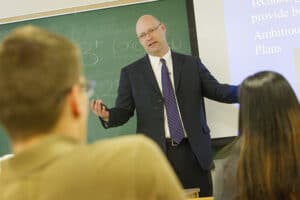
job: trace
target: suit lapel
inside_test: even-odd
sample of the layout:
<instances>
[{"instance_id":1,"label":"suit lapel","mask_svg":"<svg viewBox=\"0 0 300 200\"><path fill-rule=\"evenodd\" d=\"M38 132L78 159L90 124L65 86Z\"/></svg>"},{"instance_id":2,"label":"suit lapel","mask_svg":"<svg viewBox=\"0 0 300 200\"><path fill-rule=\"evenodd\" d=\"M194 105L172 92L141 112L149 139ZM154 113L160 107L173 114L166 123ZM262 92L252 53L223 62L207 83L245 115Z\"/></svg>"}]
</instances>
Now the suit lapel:
<instances>
[{"instance_id":1,"label":"suit lapel","mask_svg":"<svg viewBox=\"0 0 300 200\"><path fill-rule=\"evenodd\" d=\"M146 81L148 81L155 91L161 95L162 97L162 94L160 90L155 76L152 68L150 62L148 55L146 55L143 60L143 64L141 65L144 67L144 71L143 69L146 79Z\"/></svg>"},{"instance_id":2,"label":"suit lapel","mask_svg":"<svg viewBox=\"0 0 300 200\"><path fill-rule=\"evenodd\" d=\"M175 91L177 91L179 86L180 81L181 73L183 66L183 60L179 58L181 57L179 56L175 52L171 52L172 60L173 64L173 68L174 78Z\"/></svg>"}]
</instances>

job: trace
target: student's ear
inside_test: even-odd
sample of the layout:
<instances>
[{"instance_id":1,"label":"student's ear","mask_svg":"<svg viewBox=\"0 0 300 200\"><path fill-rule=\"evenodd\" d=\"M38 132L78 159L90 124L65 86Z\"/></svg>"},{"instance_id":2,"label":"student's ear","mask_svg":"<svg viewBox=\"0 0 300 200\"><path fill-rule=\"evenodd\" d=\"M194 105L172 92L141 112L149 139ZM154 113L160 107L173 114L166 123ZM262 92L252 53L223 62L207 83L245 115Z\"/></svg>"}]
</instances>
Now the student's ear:
<instances>
[{"instance_id":1,"label":"student's ear","mask_svg":"<svg viewBox=\"0 0 300 200\"><path fill-rule=\"evenodd\" d=\"M71 111L71 112L74 116L75 117L79 117L81 115L82 111L81 109L82 109L80 98L80 87L78 85L74 85L71 89L71 91L70 91L68 99Z\"/></svg>"}]
</instances>

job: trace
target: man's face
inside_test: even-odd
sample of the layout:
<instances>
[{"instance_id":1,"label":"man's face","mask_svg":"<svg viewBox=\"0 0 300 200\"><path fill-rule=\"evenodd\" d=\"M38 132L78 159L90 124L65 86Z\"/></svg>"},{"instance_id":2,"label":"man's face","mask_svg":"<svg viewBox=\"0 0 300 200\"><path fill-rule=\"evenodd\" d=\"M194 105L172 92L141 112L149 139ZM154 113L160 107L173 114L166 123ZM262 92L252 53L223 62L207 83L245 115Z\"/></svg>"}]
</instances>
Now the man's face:
<instances>
[{"instance_id":1,"label":"man's face","mask_svg":"<svg viewBox=\"0 0 300 200\"><path fill-rule=\"evenodd\" d=\"M166 39L166 30L165 25L161 23L156 20L149 18L151 19L145 18L147 19L142 19L137 22L136 29L136 33L140 43L143 47L146 52L151 55L160 57L164 55L167 51L168 49L168 45Z\"/></svg>"}]
</instances>

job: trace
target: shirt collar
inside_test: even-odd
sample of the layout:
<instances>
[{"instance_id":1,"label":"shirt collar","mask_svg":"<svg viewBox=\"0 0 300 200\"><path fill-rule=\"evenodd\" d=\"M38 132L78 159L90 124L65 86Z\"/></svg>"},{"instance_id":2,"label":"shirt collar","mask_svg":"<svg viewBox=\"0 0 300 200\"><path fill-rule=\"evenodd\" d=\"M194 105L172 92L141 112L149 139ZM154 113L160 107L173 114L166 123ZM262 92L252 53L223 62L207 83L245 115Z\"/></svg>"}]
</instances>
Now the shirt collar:
<instances>
[{"instance_id":1,"label":"shirt collar","mask_svg":"<svg viewBox=\"0 0 300 200\"><path fill-rule=\"evenodd\" d=\"M154 56L153 56L149 54L148 54L150 62L152 66L159 66L160 62L160 59L162 58L166 60L166 62L169 60L171 60L171 53L170 48L165 55L161 57Z\"/></svg>"}]
</instances>

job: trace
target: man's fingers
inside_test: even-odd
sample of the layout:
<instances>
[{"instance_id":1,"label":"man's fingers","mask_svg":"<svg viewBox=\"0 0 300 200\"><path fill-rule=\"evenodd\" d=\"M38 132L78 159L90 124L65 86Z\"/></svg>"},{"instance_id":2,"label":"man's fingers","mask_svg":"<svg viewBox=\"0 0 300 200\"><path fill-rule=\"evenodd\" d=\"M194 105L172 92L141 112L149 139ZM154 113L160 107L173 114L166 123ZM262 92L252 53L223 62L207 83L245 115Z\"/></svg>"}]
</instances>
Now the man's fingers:
<instances>
[{"instance_id":1,"label":"man's fingers","mask_svg":"<svg viewBox=\"0 0 300 200\"><path fill-rule=\"evenodd\" d=\"M99 116L103 116L104 115L106 110L105 107L100 99L96 99L98 100L92 100L90 104L91 104L91 108L94 113Z\"/></svg>"}]
</instances>

